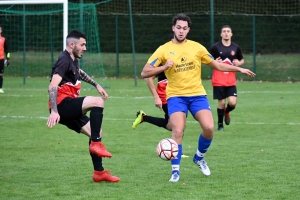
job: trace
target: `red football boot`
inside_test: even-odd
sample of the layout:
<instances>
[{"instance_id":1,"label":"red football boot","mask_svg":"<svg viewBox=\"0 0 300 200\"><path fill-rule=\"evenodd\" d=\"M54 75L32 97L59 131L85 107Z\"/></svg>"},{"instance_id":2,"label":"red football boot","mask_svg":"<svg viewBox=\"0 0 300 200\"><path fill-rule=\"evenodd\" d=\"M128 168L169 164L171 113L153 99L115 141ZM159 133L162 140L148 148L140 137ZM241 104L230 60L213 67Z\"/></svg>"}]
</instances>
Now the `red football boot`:
<instances>
[{"instance_id":1,"label":"red football boot","mask_svg":"<svg viewBox=\"0 0 300 200\"><path fill-rule=\"evenodd\" d=\"M117 177L110 174L108 170L103 170L105 171L94 171L93 178L94 182L100 182L104 181L111 182L119 182L120 180L121 179Z\"/></svg>"},{"instance_id":2,"label":"red football boot","mask_svg":"<svg viewBox=\"0 0 300 200\"><path fill-rule=\"evenodd\" d=\"M96 154L101 157L110 157L108 158L112 157L112 154L106 150L106 149L103 143L101 142L97 142L91 141L91 143L89 147L89 151L94 154Z\"/></svg>"},{"instance_id":3,"label":"red football boot","mask_svg":"<svg viewBox=\"0 0 300 200\"><path fill-rule=\"evenodd\" d=\"M225 116L224 121L226 125L229 125L230 123L230 114L228 113L226 113L226 107L224 110Z\"/></svg>"}]
</instances>

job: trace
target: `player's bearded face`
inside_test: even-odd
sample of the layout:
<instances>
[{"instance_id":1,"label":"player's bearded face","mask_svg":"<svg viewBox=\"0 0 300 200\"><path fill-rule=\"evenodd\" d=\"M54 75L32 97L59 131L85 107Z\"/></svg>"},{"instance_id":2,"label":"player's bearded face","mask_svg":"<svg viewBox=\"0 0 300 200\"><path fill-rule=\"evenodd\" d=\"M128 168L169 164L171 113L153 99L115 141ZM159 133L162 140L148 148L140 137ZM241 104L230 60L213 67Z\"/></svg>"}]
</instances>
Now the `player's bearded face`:
<instances>
[{"instance_id":1,"label":"player's bearded face","mask_svg":"<svg viewBox=\"0 0 300 200\"><path fill-rule=\"evenodd\" d=\"M81 38L78 43L76 43L72 52L75 58L81 58L83 53L86 51L86 45L85 40Z\"/></svg>"},{"instance_id":2,"label":"player's bearded face","mask_svg":"<svg viewBox=\"0 0 300 200\"><path fill-rule=\"evenodd\" d=\"M75 58L81 58L82 54L82 52L80 55L80 50L76 47L78 46L75 46L72 52Z\"/></svg>"},{"instance_id":3,"label":"player's bearded face","mask_svg":"<svg viewBox=\"0 0 300 200\"><path fill-rule=\"evenodd\" d=\"M180 43L184 42L188 33L190 29L188 26L188 22L186 21L179 20L179 22L178 20L175 26L173 26L174 37L177 42Z\"/></svg>"}]
</instances>

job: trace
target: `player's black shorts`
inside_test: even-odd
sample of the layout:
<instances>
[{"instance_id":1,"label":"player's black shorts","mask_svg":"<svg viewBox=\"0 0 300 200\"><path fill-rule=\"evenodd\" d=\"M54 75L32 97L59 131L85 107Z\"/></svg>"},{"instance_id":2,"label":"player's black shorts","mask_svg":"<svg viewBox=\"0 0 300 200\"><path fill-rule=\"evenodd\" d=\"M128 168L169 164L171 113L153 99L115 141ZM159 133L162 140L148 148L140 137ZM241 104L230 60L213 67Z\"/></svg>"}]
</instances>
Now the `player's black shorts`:
<instances>
[{"instance_id":1,"label":"player's black shorts","mask_svg":"<svg viewBox=\"0 0 300 200\"><path fill-rule=\"evenodd\" d=\"M166 104L162 104L162 108L165 114L165 119L168 120L169 119L168 112L168 105Z\"/></svg>"},{"instance_id":2,"label":"player's black shorts","mask_svg":"<svg viewBox=\"0 0 300 200\"><path fill-rule=\"evenodd\" d=\"M0 74L3 74L4 72L4 59L0 59Z\"/></svg>"},{"instance_id":3,"label":"player's black shorts","mask_svg":"<svg viewBox=\"0 0 300 200\"><path fill-rule=\"evenodd\" d=\"M233 96L237 97L237 90L236 86L213 86L213 99L217 99L220 100L225 99L230 96Z\"/></svg>"},{"instance_id":4,"label":"player's black shorts","mask_svg":"<svg viewBox=\"0 0 300 200\"><path fill-rule=\"evenodd\" d=\"M85 115L87 114L82 114L82 104L85 97L80 97L78 98L66 98L57 106L59 115L60 115L60 121L59 123L64 125L68 127L68 128L77 132L78 133L80 133L82 127L88 123L90 119Z\"/></svg>"}]
</instances>

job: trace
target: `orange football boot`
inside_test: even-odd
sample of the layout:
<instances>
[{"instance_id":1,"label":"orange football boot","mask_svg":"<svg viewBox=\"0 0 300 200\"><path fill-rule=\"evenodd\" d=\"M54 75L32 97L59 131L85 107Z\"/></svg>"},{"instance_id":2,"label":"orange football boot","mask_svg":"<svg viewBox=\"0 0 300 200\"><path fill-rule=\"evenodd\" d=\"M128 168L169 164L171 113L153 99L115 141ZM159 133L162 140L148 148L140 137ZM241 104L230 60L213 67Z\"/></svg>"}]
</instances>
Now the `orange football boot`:
<instances>
[{"instance_id":1,"label":"orange football boot","mask_svg":"<svg viewBox=\"0 0 300 200\"><path fill-rule=\"evenodd\" d=\"M96 154L101 157L108 157L108 158L112 157L112 154L106 150L106 149L103 143L101 142L97 142L91 141L91 143L89 147L89 151L94 154Z\"/></svg>"},{"instance_id":2,"label":"orange football boot","mask_svg":"<svg viewBox=\"0 0 300 200\"><path fill-rule=\"evenodd\" d=\"M100 182L104 181L111 182L119 182L120 180L121 179L117 177L110 174L109 171L110 170L106 170L102 171L94 171L93 178L94 182Z\"/></svg>"}]
</instances>

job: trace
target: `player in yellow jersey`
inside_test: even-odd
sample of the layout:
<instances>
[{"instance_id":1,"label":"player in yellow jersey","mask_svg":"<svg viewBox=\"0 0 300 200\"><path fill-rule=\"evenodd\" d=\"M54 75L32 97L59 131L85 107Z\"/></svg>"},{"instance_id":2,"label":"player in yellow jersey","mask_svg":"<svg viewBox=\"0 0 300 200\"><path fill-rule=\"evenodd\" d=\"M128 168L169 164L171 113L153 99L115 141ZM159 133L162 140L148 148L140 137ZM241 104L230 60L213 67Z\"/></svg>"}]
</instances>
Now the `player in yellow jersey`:
<instances>
[{"instance_id":1,"label":"player in yellow jersey","mask_svg":"<svg viewBox=\"0 0 300 200\"><path fill-rule=\"evenodd\" d=\"M145 78L151 77L164 71L168 81L167 90L167 97L169 121L172 128L172 138L178 143L179 149L177 158L171 160L172 170L171 182L177 182L180 177L180 166L182 146L182 139L183 133L186 123L186 118L189 111L199 123L202 129L198 141L198 147L192 162L196 163L203 174L207 176L211 174L204 157L213 139L214 124L211 109L201 79L201 63L207 64L211 67L220 71L231 71L240 72L252 77L256 75L251 71L246 69L217 62L209 53L206 48L197 42L186 39L187 34L190 30L191 22L190 18L182 13L173 17L172 22L172 30L174 33L174 38L170 41L159 47L149 58L142 71L141 76Z\"/></svg>"}]
</instances>

